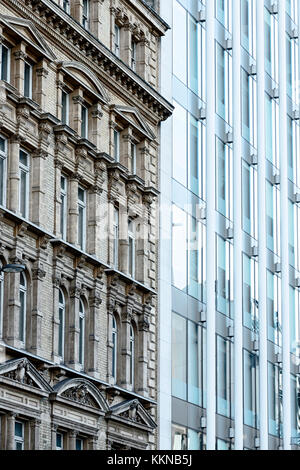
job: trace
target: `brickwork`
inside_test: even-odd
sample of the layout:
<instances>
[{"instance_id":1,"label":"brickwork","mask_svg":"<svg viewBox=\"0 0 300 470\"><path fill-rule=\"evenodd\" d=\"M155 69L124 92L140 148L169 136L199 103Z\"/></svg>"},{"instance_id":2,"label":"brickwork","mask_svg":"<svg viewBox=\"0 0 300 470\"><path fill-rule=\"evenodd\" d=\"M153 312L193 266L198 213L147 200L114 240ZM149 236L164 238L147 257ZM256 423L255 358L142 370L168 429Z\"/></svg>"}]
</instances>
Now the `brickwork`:
<instances>
[{"instance_id":1,"label":"brickwork","mask_svg":"<svg viewBox=\"0 0 300 470\"><path fill-rule=\"evenodd\" d=\"M156 446L156 419L157 377L156 372L157 312L159 125L172 113L172 106L158 93L159 73L159 40L168 26L139 0L91 0L86 20L82 0L73 0L69 14L63 10L63 2L3 0L0 9L0 33L3 62L8 49L9 72L0 83L0 112L1 138L5 145L3 175L3 203L0 208L0 260L3 265L14 262L25 264L24 281L16 273L6 273L0 278L2 326L1 330L0 391L1 449L15 448L14 424L19 421L23 434L21 445L25 448L55 449L61 445L68 450L81 446L86 449L149 448ZM114 54L115 26L120 29L120 56ZM135 242L129 245L128 222L133 221ZM132 42L136 43L136 60L133 64ZM118 159L116 155L116 134L120 141ZM117 322L117 334L113 335L113 321ZM117 233L114 218L117 210L118 216ZM134 332L132 343L129 328Z\"/></svg>"}]
</instances>

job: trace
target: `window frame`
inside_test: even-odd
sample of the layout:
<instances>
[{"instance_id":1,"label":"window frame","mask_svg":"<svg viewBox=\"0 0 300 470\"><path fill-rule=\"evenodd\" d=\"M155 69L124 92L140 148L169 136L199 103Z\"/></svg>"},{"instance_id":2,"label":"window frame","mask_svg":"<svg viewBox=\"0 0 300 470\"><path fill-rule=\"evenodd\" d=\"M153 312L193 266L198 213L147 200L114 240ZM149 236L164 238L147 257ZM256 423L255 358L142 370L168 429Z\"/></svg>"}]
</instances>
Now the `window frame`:
<instances>
[{"instance_id":1,"label":"window frame","mask_svg":"<svg viewBox=\"0 0 300 470\"><path fill-rule=\"evenodd\" d=\"M65 328L66 308L65 296L62 290L60 288L59 290L59 301L58 305L59 321L58 342L58 354L61 359L64 360L64 344ZM61 294L63 301L62 303L60 300L60 294ZM60 310L62 313L62 317L60 317ZM61 345L60 343L61 340Z\"/></svg>"},{"instance_id":2,"label":"window frame","mask_svg":"<svg viewBox=\"0 0 300 470\"><path fill-rule=\"evenodd\" d=\"M21 148L20 147L19 154L19 179L20 177L19 184L19 210L22 216L22 217L27 218L29 217L29 210L30 178L30 154L25 150ZM25 213L22 212L21 201L22 191L23 193L22 187L23 189L22 182L22 171L25 175L25 190L24 194L25 200L24 205ZM21 152L26 155L27 159L27 166L20 162Z\"/></svg>"},{"instance_id":3,"label":"window frame","mask_svg":"<svg viewBox=\"0 0 300 470\"><path fill-rule=\"evenodd\" d=\"M83 0L82 7L82 26L87 30L91 29L90 28L90 4L89 0Z\"/></svg>"},{"instance_id":4,"label":"window frame","mask_svg":"<svg viewBox=\"0 0 300 470\"><path fill-rule=\"evenodd\" d=\"M89 122L88 124L89 116L88 107L82 104L81 107L81 138L86 139L88 140L89 136Z\"/></svg>"},{"instance_id":5,"label":"window frame","mask_svg":"<svg viewBox=\"0 0 300 470\"><path fill-rule=\"evenodd\" d=\"M113 209L113 264L116 270L119 266L119 210L116 206Z\"/></svg>"},{"instance_id":6,"label":"window frame","mask_svg":"<svg viewBox=\"0 0 300 470\"><path fill-rule=\"evenodd\" d=\"M21 421L17 420L15 421L14 438L14 446L15 450L24 450L25 442L25 423ZM16 436L16 424L21 424L22 430L22 437L18 436ZM22 449L17 449L17 444L20 443L22 447Z\"/></svg>"},{"instance_id":7,"label":"window frame","mask_svg":"<svg viewBox=\"0 0 300 470\"><path fill-rule=\"evenodd\" d=\"M128 269L129 275L133 278L135 277L136 259L136 240L134 223L133 219L129 219L128 222Z\"/></svg>"},{"instance_id":8,"label":"window frame","mask_svg":"<svg viewBox=\"0 0 300 470\"><path fill-rule=\"evenodd\" d=\"M132 324L130 324L129 340L130 358L130 368L129 372L130 382L132 389L134 388L135 378L135 333Z\"/></svg>"},{"instance_id":9,"label":"window frame","mask_svg":"<svg viewBox=\"0 0 300 470\"><path fill-rule=\"evenodd\" d=\"M120 57L120 28L116 23L114 26L114 53L119 59Z\"/></svg>"},{"instance_id":10,"label":"window frame","mask_svg":"<svg viewBox=\"0 0 300 470\"><path fill-rule=\"evenodd\" d=\"M69 126L69 121L70 103L70 94L63 90L62 90L61 109L61 122L64 124ZM64 98L65 96L65 104L64 101L63 96Z\"/></svg>"},{"instance_id":11,"label":"window frame","mask_svg":"<svg viewBox=\"0 0 300 470\"><path fill-rule=\"evenodd\" d=\"M68 181L66 176L62 175L61 176L61 185L60 196L61 200L60 215L60 227L61 235L63 240L67 240L67 226L68 222L67 218L68 214ZM65 181L65 186L63 189L62 182L63 181Z\"/></svg>"},{"instance_id":12,"label":"window frame","mask_svg":"<svg viewBox=\"0 0 300 470\"><path fill-rule=\"evenodd\" d=\"M77 200L78 214L78 224L77 229L78 227L77 241L79 246L82 251L85 251L86 245L86 227L87 205L87 196L86 191L82 186L78 186L78 196ZM83 190L83 195L84 197L82 201L79 197L79 190ZM80 214L82 209L82 228L81 225L81 218ZM82 239L80 239L80 235L82 232Z\"/></svg>"},{"instance_id":13,"label":"window frame","mask_svg":"<svg viewBox=\"0 0 300 470\"><path fill-rule=\"evenodd\" d=\"M118 327L115 315L112 315L112 338L111 336L112 344L112 377L115 383L117 382L117 365L118 353L117 355L118 347Z\"/></svg>"},{"instance_id":14,"label":"window frame","mask_svg":"<svg viewBox=\"0 0 300 470\"><path fill-rule=\"evenodd\" d=\"M1 80L6 81L4 82L10 83L11 75L11 48L3 44L1 46L1 71L0 76ZM7 51L7 58L6 79L4 78L3 67L3 49L4 47Z\"/></svg>"},{"instance_id":15,"label":"window frame","mask_svg":"<svg viewBox=\"0 0 300 470\"><path fill-rule=\"evenodd\" d=\"M21 272L20 274L19 291L19 299L20 303L19 316L19 338L18 338L24 345L26 342L26 334L27 312L27 303L28 285L25 273ZM21 279L24 279L24 284L21 284ZM23 309L22 307L22 303L21 298L23 298ZM21 325L23 326L22 331L21 330Z\"/></svg>"},{"instance_id":16,"label":"window frame","mask_svg":"<svg viewBox=\"0 0 300 470\"><path fill-rule=\"evenodd\" d=\"M0 183L0 188L2 185L2 194L0 194L0 205L4 206L5 208L6 204L7 183L7 162L8 150L7 139L3 136L0 133L0 137L4 142L4 151L0 151L0 159L2 160L3 164L3 169L2 180Z\"/></svg>"},{"instance_id":17,"label":"window frame","mask_svg":"<svg viewBox=\"0 0 300 470\"><path fill-rule=\"evenodd\" d=\"M24 84L23 91L24 97L31 99L32 99L32 94L33 82L32 84L33 76L33 65L27 61L24 61ZM29 76L28 91L28 95L26 89L26 66L28 66L29 70Z\"/></svg>"},{"instance_id":18,"label":"window frame","mask_svg":"<svg viewBox=\"0 0 300 470\"><path fill-rule=\"evenodd\" d=\"M78 347L78 361L79 363L82 367L84 370L85 354L85 317L86 319L85 307L84 302L80 297L79 302L79 331L78 342L79 340Z\"/></svg>"}]
</instances>

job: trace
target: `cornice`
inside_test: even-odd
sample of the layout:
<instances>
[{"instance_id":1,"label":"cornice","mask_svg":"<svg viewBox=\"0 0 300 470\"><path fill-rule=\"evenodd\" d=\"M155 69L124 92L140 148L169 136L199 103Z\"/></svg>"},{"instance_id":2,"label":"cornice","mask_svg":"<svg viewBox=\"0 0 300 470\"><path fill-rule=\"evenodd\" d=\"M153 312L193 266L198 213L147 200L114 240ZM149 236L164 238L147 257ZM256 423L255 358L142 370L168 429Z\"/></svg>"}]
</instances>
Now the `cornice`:
<instances>
[{"instance_id":1,"label":"cornice","mask_svg":"<svg viewBox=\"0 0 300 470\"><path fill-rule=\"evenodd\" d=\"M164 35L166 31L170 29L170 27L160 16L154 9L143 0L124 0L146 19L159 34L160 36Z\"/></svg>"},{"instance_id":2,"label":"cornice","mask_svg":"<svg viewBox=\"0 0 300 470\"><path fill-rule=\"evenodd\" d=\"M109 74L109 79L111 83L113 80L118 87L123 86L128 95L128 91L135 96L158 117L159 121L165 120L172 114L174 107L154 89L128 66L123 62L95 37L88 31L83 28L76 20L66 13L52 0L3 0L9 7L13 7L19 11L22 16L35 21L37 27L49 33L56 35L56 41L66 42L67 41L74 47L90 58L101 71L103 75Z\"/></svg>"}]
</instances>

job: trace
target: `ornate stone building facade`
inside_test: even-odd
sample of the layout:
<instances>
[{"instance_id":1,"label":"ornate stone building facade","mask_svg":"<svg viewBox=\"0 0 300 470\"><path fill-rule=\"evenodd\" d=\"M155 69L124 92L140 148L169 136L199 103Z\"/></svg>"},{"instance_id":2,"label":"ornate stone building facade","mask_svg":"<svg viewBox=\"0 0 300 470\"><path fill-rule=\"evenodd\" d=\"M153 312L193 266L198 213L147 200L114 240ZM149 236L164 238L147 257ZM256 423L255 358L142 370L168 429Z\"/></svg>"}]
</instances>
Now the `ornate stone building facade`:
<instances>
[{"instance_id":1,"label":"ornate stone building facade","mask_svg":"<svg viewBox=\"0 0 300 470\"><path fill-rule=\"evenodd\" d=\"M1 68L0 99L0 261L2 266L12 262L24 264L27 269L22 273L1 273L0 279L0 449L156 449L157 393L157 312L159 130L161 122L172 113L172 106L159 94L160 38L169 27L144 0L2 0L0 8Z\"/></svg>"}]
</instances>

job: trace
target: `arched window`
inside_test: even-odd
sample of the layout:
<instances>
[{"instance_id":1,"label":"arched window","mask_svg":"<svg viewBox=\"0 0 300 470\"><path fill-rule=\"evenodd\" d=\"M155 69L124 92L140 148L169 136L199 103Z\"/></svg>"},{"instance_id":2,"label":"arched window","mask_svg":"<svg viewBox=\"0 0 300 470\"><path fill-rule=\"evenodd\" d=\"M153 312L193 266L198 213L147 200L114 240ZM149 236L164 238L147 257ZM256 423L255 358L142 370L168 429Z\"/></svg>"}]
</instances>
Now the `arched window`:
<instances>
[{"instance_id":1,"label":"arched window","mask_svg":"<svg viewBox=\"0 0 300 470\"><path fill-rule=\"evenodd\" d=\"M112 376L116 381L117 373L117 325L115 317L113 315L112 322L112 368Z\"/></svg>"},{"instance_id":2,"label":"arched window","mask_svg":"<svg viewBox=\"0 0 300 470\"><path fill-rule=\"evenodd\" d=\"M130 383L132 386L133 388L134 384L134 368L135 350L135 343L134 330L131 324L130 327Z\"/></svg>"},{"instance_id":3,"label":"arched window","mask_svg":"<svg viewBox=\"0 0 300 470\"><path fill-rule=\"evenodd\" d=\"M3 272L0 272L0 338L2 338L3 332L3 311L4 311L3 307L4 295L4 277ZM2 264L0 262L0 269L2 268Z\"/></svg>"},{"instance_id":4,"label":"arched window","mask_svg":"<svg viewBox=\"0 0 300 470\"><path fill-rule=\"evenodd\" d=\"M19 328L19 340L25 343L26 331L26 314L27 306L26 308L27 296L27 285L26 278L24 274L25 273L20 273L20 286L19 290L20 304Z\"/></svg>"},{"instance_id":5,"label":"arched window","mask_svg":"<svg viewBox=\"0 0 300 470\"><path fill-rule=\"evenodd\" d=\"M59 292L59 297L58 318L59 323L58 334L58 354L63 360L64 356L64 338L65 318L65 298L63 293L60 289Z\"/></svg>"},{"instance_id":6,"label":"arched window","mask_svg":"<svg viewBox=\"0 0 300 470\"><path fill-rule=\"evenodd\" d=\"M80 298L79 303L79 362L83 367L84 365L84 345L85 325L85 313L84 304L82 300Z\"/></svg>"}]
</instances>

